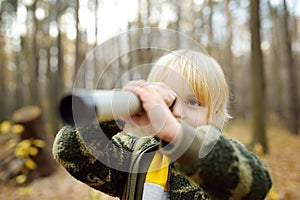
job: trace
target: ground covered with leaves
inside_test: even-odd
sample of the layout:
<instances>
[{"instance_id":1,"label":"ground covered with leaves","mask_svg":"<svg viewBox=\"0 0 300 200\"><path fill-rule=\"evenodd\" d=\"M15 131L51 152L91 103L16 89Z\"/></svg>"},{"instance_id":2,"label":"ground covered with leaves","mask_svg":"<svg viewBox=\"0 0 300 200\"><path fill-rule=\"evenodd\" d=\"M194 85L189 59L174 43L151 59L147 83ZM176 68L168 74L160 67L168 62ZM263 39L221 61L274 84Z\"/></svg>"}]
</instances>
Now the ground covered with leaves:
<instances>
[{"instance_id":1,"label":"ground covered with leaves","mask_svg":"<svg viewBox=\"0 0 300 200\"><path fill-rule=\"evenodd\" d=\"M300 162L298 153L300 153L300 135L294 135L288 132L286 128L276 120L272 120L269 124L267 128L267 135L269 147L269 152L266 156L261 154L261 149L258 145L254 150L265 163L268 168L272 178L273 182L273 186L267 197L268 200L300 200ZM229 137L237 138L245 144L249 144L251 140L251 131L249 122L241 121L235 121L230 124L225 130L225 134Z\"/></svg>"},{"instance_id":2,"label":"ground covered with leaves","mask_svg":"<svg viewBox=\"0 0 300 200\"><path fill-rule=\"evenodd\" d=\"M268 127L269 154L265 155L261 155L261 150L259 146L256 147L254 151L260 156L267 166L271 174L273 181L273 187L268 195L267 200L300 200L300 162L298 153L300 152L300 135L293 135L288 132L285 127L273 122ZM0 200L37 200L41 199L46 200L62 200L66 199L79 200L96 200L112 199L107 196L93 190L69 176L62 168L59 168L56 173L51 176L45 178L41 178L34 181L26 187L16 187L14 179L0 186ZM251 140L251 133L249 123L244 121L232 121L224 130L225 136L238 139L247 145Z\"/></svg>"}]
</instances>

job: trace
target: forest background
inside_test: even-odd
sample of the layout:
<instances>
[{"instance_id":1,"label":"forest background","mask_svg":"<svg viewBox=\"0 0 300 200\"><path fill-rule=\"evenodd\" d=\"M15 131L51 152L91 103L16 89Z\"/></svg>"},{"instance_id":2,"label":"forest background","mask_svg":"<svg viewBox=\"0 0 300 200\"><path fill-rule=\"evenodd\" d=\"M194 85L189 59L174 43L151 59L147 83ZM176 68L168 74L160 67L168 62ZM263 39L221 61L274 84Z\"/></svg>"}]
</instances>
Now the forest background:
<instances>
[{"instance_id":1,"label":"forest background","mask_svg":"<svg viewBox=\"0 0 300 200\"><path fill-rule=\"evenodd\" d=\"M133 67L156 61L156 53L140 47L146 42L166 42L166 48L173 44L180 49L181 45L176 38L165 38L158 34L154 34L155 38L149 38L149 27L171 30L184 34L202 45L209 54L217 60L223 68L229 84L231 93L230 113L233 117L233 125L224 130L236 130L232 136L239 137L247 143L247 147L264 157L271 168L276 159L286 163L279 166L290 166L283 171L296 175L288 178L292 183L283 190L276 184L270 198L279 199L300 198L295 191L300 184L300 165L295 156L283 155L285 150L278 147L290 147L288 153L299 151L299 109L300 89L299 85L300 41L300 0L294 0L176 0L172 1L160 0L11 0L0 0L0 122L13 121L12 116L18 109L31 105L38 106L41 110L46 133L53 138L63 124L59 115L58 106L62 97L74 88L74 82L83 62L92 50L110 41L109 50L97 52L93 60L86 63L89 67L84 67L84 73L79 77L81 86L87 88L112 89L123 73L130 71ZM124 48L134 50L109 63L105 58L120 54ZM128 79L144 78L147 72L133 70ZM110 38L129 32L124 41ZM277 166L270 170L276 175L276 170L280 171ZM246 133L241 136L237 127ZM103 74L99 83L99 74ZM282 181L277 177L276 183Z\"/></svg>"}]
</instances>

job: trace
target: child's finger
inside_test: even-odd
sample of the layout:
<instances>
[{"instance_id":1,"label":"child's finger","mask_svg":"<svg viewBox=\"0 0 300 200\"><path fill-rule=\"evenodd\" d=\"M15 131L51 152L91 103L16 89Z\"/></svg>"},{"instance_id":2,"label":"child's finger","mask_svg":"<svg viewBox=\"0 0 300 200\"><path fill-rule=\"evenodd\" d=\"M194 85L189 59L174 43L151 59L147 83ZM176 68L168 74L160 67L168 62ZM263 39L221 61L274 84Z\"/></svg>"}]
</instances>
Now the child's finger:
<instances>
[{"instance_id":1,"label":"child's finger","mask_svg":"<svg viewBox=\"0 0 300 200\"><path fill-rule=\"evenodd\" d=\"M158 89L158 93L159 91L161 95L168 106L169 107L171 107L173 105L177 98L177 94L175 92L162 82L156 82L151 84Z\"/></svg>"},{"instance_id":2,"label":"child's finger","mask_svg":"<svg viewBox=\"0 0 300 200\"><path fill-rule=\"evenodd\" d=\"M147 83L146 82L145 80L134 80L132 81L128 81L130 82L126 83L122 89L122 90L129 91L133 91L137 89Z\"/></svg>"}]
</instances>

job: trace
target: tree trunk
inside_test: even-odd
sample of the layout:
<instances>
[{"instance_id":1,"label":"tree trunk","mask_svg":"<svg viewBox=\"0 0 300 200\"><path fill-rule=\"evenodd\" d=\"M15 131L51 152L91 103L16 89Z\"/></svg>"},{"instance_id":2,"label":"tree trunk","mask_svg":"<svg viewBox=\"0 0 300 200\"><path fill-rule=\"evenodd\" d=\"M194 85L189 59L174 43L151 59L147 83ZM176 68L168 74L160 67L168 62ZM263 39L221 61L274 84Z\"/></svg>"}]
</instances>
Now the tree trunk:
<instances>
[{"instance_id":1,"label":"tree trunk","mask_svg":"<svg viewBox=\"0 0 300 200\"><path fill-rule=\"evenodd\" d=\"M270 14L272 21L273 26L271 31L272 37L272 44L271 49L272 53L271 57L272 75L271 84L274 88L272 92L274 95L273 101L275 101L274 111L275 109L275 111L282 120L284 119L284 109L283 107L284 103L283 95L284 97L283 89L283 85L281 73L282 69L281 64L281 56L282 50L280 47L279 43L280 33L279 35L280 28L280 24L278 24L278 8L274 8L270 5L270 1L269 0L268 5L270 10Z\"/></svg>"},{"instance_id":2,"label":"tree trunk","mask_svg":"<svg viewBox=\"0 0 300 200\"><path fill-rule=\"evenodd\" d=\"M31 77L31 82L30 86L31 90L31 102L35 104L39 103L38 92L38 80L39 62L39 58L38 33L39 23L34 14L33 20L34 24L34 33L32 37L33 42L32 46L33 56L33 62L32 71L33 75ZM36 0L32 7L32 12L35 13L37 1Z\"/></svg>"},{"instance_id":3,"label":"tree trunk","mask_svg":"<svg viewBox=\"0 0 300 200\"><path fill-rule=\"evenodd\" d=\"M76 11L76 21L75 25L76 29L76 33L75 48L75 76L79 69L80 65L80 55L79 46L80 40L79 23L79 0L76 0L76 7L75 5Z\"/></svg>"},{"instance_id":4,"label":"tree trunk","mask_svg":"<svg viewBox=\"0 0 300 200\"><path fill-rule=\"evenodd\" d=\"M46 133L42 117L41 109L37 106L27 106L18 110L13 113L12 119L15 123L20 124L24 126L24 131L21 136L21 140L28 139L37 139L45 141L45 147L41 148L36 156L32 158L37 165L36 169L29 172L28 177L29 182L34 179L40 177L48 176L55 172L57 167L56 163L53 158L51 149L52 145L50 142L50 139Z\"/></svg>"},{"instance_id":5,"label":"tree trunk","mask_svg":"<svg viewBox=\"0 0 300 200\"><path fill-rule=\"evenodd\" d=\"M226 0L226 10L227 22L226 26L228 35L226 39L226 63L227 65L226 70L228 79L228 83L230 90L230 99L234 100L232 102L236 101L235 100L235 93L234 82L235 72L233 64L233 56L231 48L232 43L233 39L232 28L232 17L231 12L229 7L230 1L231 0ZM237 114L236 111L235 105L236 104L232 103L230 105L230 110L231 114L235 116Z\"/></svg>"},{"instance_id":6,"label":"tree trunk","mask_svg":"<svg viewBox=\"0 0 300 200\"><path fill-rule=\"evenodd\" d=\"M6 118L5 106L6 104L6 98L5 81L4 70L5 66L5 62L6 62L4 54L4 50L5 42L2 36L3 34L1 30L0 31L0 58L1 62L0 63L0 92L1 96L0 101L0 122ZM1 22L1 17L0 19L0 24Z\"/></svg>"},{"instance_id":7,"label":"tree trunk","mask_svg":"<svg viewBox=\"0 0 300 200\"><path fill-rule=\"evenodd\" d=\"M251 19L250 23L251 29L251 46L252 52L251 50L252 72L252 103L253 117L252 115L253 121L253 130L252 147L254 147L257 143L261 145L263 149L263 153L268 153L268 147L266 135L266 125L265 114L266 110L265 105L265 86L263 66L263 61L262 52L260 46L261 42L260 33L260 14L259 12L260 8L259 3L260 5L260 0L251 0Z\"/></svg>"},{"instance_id":8,"label":"tree trunk","mask_svg":"<svg viewBox=\"0 0 300 200\"><path fill-rule=\"evenodd\" d=\"M209 19L208 23L209 27L208 36L208 41L209 41L207 45L207 52L214 57L214 55L212 51L213 47L212 49L214 34L213 36L213 20L212 22L213 14L213 8L214 10L213 6L214 6L213 0L209 0L208 3L208 5L210 9Z\"/></svg>"},{"instance_id":9,"label":"tree trunk","mask_svg":"<svg viewBox=\"0 0 300 200\"><path fill-rule=\"evenodd\" d=\"M59 29L56 41L57 51L58 49L57 57L58 61L57 65L57 69L55 71L51 71L51 74L49 83L50 89L49 93L49 97L51 104L51 109L55 110L58 106L62 95L62 91L64 91L64 86L63 82L64 82L62 74L63 70L63 57L64 55L62 45L62 35L60 29ZM53 126L55 130L56 134L57 132L61 126L60 121L60 117L58 113L59 112L55 112L53 117L52 115L53 122ZM57 1L55 5L56 19L58 23L60 18L62 10L62 2L58 0Z\"/></svg>"},{"instance_id":10,"label":"tree trunk","mask_svg":"<svg viewBox=\"0 0 300 200\"><path fill-rule=\"evenodd\" d=\"M298 93L297 72L295 64L294 66L294 61L291 44L291 35L289 29L289 22L288 18L289 18L287 9L286 0L284 0L284 24L285 46L287 57L288 77L289 75L288 82L289 91L288 114L288 123L289 129L291 133L298 134L299 122L298 123L299 118L298 105L297 107L298 99Z\"/></svg>"}]
</instances>

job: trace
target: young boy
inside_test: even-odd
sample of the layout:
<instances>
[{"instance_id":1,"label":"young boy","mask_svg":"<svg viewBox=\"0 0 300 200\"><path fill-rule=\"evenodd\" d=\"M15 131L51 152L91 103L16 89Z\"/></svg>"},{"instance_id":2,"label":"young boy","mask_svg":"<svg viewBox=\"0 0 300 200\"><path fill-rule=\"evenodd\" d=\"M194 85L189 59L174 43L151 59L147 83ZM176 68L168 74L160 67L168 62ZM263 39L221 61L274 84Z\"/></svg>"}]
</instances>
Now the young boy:
<instances>
[{"instance_id":1,"label":"young boy","mask_svg":"<svg viewBox=\"0 0 300 200\"><path fill-rule=\"evenodd\" d=\"M250 152L239 142L225 138L221 133L222 126L229 116L227 112L228 90L225 78L221 68L215 60L206 54L189 50L178 50L160 58L151 71L147 82L143 80L131 81L124 86L123 90L135 93L140 99L144 112L136 115L122 117L122 121L135 124L152 135L145 137L137 137L130 133L124 133L120 124L113 121L86 126L76 127L65 126L56 137L53 152L55 158L71 175L88 185L107 194L124 199L233 199L264 199L272 184L268 171L260 159Z\"/></svg>"}]
</instances>

